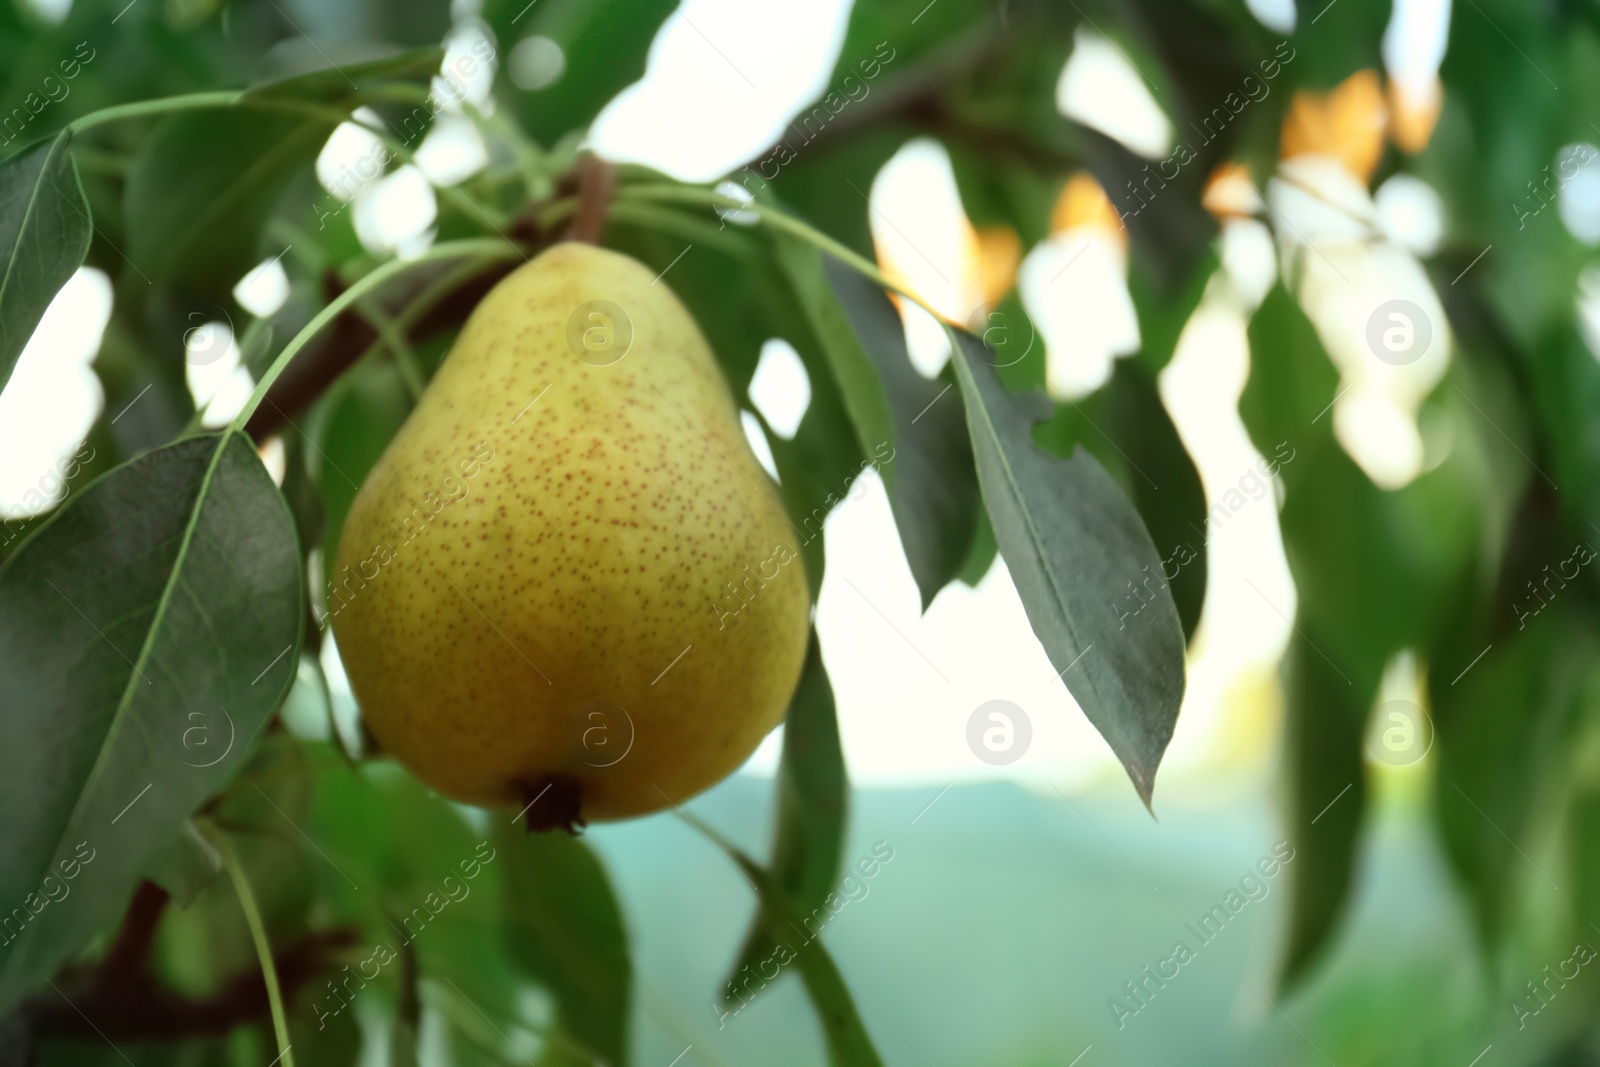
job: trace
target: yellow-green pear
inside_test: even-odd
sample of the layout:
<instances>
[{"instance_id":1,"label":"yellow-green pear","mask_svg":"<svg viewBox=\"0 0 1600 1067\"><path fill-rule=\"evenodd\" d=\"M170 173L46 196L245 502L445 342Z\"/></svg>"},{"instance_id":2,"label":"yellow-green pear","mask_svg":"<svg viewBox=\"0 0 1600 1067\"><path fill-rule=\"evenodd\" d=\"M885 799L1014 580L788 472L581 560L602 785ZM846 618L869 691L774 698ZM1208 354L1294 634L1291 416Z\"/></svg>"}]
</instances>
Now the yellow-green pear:
<instances>
[{"instance_id":1,"label":"yellow-green pear","mask_svg":"<svg viewBox=\"0 0 1600 1067\"><path fill-rule=\"evenodd\" d=\"M702 333L665 282L632 258L581 243L554 246L501 281L476 308L419 403L360 489L344 525L326 603L345 668L371 734L416 775L444 795L478 805L523 809L531 829L631 816L677 804L733 772L783 716L803 665L810 600L798 546L778 494L744 438L736 405Z\"/></svg>"}]
</instances>

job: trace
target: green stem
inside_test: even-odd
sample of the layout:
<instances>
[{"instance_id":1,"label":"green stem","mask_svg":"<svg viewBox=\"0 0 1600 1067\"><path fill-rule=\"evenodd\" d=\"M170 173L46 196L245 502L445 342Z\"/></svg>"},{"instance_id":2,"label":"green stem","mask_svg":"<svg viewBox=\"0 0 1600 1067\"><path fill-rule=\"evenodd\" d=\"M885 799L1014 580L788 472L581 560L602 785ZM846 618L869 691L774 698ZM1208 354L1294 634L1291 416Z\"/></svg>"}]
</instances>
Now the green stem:
<instances>
[{"instance_id":1,"label":"green stem","mask_svg":"<svg viewBox=\"0 0 1600 1067\"><path fill-rule=\"evenodd\" d=\"M265 928L252 890L236 852L226 834L209 820L201 820L200 824L220 854L244 913L257 953L267 991L271 1016L280 1053L278 1061L284 1067L293 1067L288 1026L276 970Z\"/></svg>"},{"instance_id":2,"label":"green stem","mask_svg":"<svg viewBox=\"0 0 1600 1067\"><path fill-rule=\"evenodd\" d=\"M237 105L246 95L245 90L226 90L187 94L119 105L92 112L73 121L67 127L75 135L86 129L110 122L180 111L222 108Z\"/></svg>"},{"instance_id":3,"label":"green stem","mask_svg":"<svg viewBox=\"0 0 1600 1067\"><path fill-rule=\"evenodd\" d=\"M385 313L382 309L359 303L357 310L376 330L380 342L387 347L401 379L411 398L413 408L420 399L426 384L425 378L413 352L396 320Z\"/></svg>"},{"instance_id":4,"label":"green stem","mask_svg":"<svg viewBox=\"0 0 1600 1067\"><path fill-rule=\"evenodd\" d=\"M412 327L462 284L483 269L486 261L474 260L463 264L454 270L447 272L416 295L393 321L402 337L409 333ZM381 334L361 354L352 366L363 363L372 358L386 346L387 342Z\"/></svg>"},{"instance_id":5,"label":"green stem","mask_svg":"<svg viewBox=\"0 0 1600 1067\"><path fill-rule=\"evenodd\" d=\"M283 349L257 384L255 389L229 427L230 431L242 431L272 385L294 357L318 331L358 301L394 277L415 265L431 261L473 256L494 259L522 258L523 254L515 245L498 239L481 238L446 242L432 247L412 260L389 260L361 278L322 309Z\"/></svg>"},{"instance_id":6,"label":"green stem","mask_svg":"<svg viewBox=\"0 0 1600 1067\"><path fill-rule=\"evenodd\" d=\"M618 190L617 201L667 201L699 204L734 211L746 211L756 215L759 220L771 228L799 238L843 262L880 286L912 301L942 320L940 314L916 294L891 282L876 265L836 240L799 219L759 202L747 202L698 186L671 184L641 184L623 187Z\"/></svg>"}]
</instances>

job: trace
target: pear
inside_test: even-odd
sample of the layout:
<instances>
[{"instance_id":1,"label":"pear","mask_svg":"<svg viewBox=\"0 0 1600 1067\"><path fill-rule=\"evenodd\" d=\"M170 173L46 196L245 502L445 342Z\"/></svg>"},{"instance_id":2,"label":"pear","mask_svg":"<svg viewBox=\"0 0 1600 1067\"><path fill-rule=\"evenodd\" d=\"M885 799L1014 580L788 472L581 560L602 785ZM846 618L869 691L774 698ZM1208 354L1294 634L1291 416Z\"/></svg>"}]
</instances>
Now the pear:
<instances>
[{"instance_id":1,"label":"pear","mask_svg":"<svg viewBox=\"0 0 1600 1067\"><path fill-rule=\"evenodd\" d=\"M798 546L777 491L743 437L737 406L698 326L667 285L631 257L569 242L551 248L501 281L477 306L428 388L355 497L343 529L326 601L341 658L368 728L382 746L434 790L465 803L522 808L531 830L633 816L676 804L731 774L781 719L798 681L808 637L809 593Z\"/></svg>"}]
</instances>

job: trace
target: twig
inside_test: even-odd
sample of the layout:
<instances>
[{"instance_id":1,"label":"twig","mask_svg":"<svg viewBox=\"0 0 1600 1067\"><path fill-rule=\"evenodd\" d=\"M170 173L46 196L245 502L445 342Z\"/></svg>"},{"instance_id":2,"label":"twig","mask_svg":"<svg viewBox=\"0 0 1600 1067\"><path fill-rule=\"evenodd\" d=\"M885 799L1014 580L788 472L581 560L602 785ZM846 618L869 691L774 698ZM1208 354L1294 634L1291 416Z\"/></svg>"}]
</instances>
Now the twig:
<instances>
[{"instance_id":1,"label":"twig","mask_svg":"<svg viewBox=\"0 0 1600 1067\"><path fill-rule=\"evenodd\" d=\"M217 995L193 1000L165 990L143 970L130 979L109 978L100 970L58 977L57 982L72 1000L70 1005L53 993L32 998L22 1008L35 1038L100 1040L100 1033L114 1041L168 1040L179 1037L219 1034L263 1018L270 1010L261 973L253 968L230 979ZM323 971L328 955L356 946L358 939L354 926L308 934L273 956L284 995L290 999Z\"/></svg>"},{"instance_id":2,"label":"twig","mask_svg":"<svg viewBox=\"0 0 1600 1067\"><path fill-rule=\"evenodd\" d=\"M121 929L100 967L105 981L123 981L131 979L140 974L147 968L156 930L170 897L166 890L148 881L142 881L130 904Z\"/></svg>"}]
</instances>

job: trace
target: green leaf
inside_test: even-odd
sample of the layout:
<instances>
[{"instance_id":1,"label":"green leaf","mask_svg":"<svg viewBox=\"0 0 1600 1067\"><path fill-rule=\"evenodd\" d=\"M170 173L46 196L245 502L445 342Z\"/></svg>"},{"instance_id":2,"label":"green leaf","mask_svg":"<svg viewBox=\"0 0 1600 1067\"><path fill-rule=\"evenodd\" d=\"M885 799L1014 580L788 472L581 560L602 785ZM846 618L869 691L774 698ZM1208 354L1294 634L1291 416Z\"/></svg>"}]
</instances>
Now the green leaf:
<instances>
[{"instance_id":1,"label":"green leaf","mask_svg":"<svg viewBox=\"0 0 1600 1067\"><path fill-rule=\"evenodd\" d=\"M210 841L203 836L193 821L186 819L180 826L171 843L165 851L158 854L144 875L167 892L181 907L188 907L197 899L200 893L223 869L222 858Z\"/></svg>"},{"instance_id":2,"label":"green leaf","mask_svg":"<svg viewBox=\"0 0 1600 1067\"><path fill-rule=\"evenodd\" d=\"M1286 488L1280 523L1290 566L1299 594L1299 615L1315 619L1326 639L1325 651L1344 671L1379 671L1395 652L1427 642L1451 618L1453 588L1474 566L1485 518L1479 504L1486 474L1473 468L1468 447L1454 449L1445 461L1398 491L1379 490L1333 436L1331 405L1340 384L1311 322L1285 289L1275 286L1250 324L1251 374L1240 402L1241 415L1260 454L1284 460L1276 469ZM1454 420L1453 432L1470 442L1484 431L1483 417L1448 383L1437 396L1461 408L1436 407L1437 416Z\"/></svg>"},{"instance_id":3,"label":"green leaf","mask_svg":"<svg viewBox=\"0 0 1600 1067\"><path fill-rule=\"evenodd\" d=\"M1593 746L1581 743L1580 724L1594 715L1600 635L1595 626L1591 584L1578 578L1594 559L1594 531L1584 523L1569 529L1558 517L1556 497L1537 476L1530 481L1492 581L1469 584L1453 612L1451 630L1430 648L1429 697L1438 737L1434 808L1446 852L1472 908L1484 951L1493 952L1512 928L1513 904L1521 885L1539 892L1568 877L1547 867L1535 843L1552 821L1540 806L1556 799L1557 785L1571 780L1570 761L1592 761ZM1586 889L1579 867L1579 893Z\"/></svg>"},{"instance_id":4,"label":"green leaf","mask_svg":"<svg viewBox=\"0 0 1600 1067\"><path fill-rule=\"evenodd\" d=\"M1289 839L1296 850L1292 873L1289 924L1278 978L1281 989L1301 983L1331 940L1350 895L1366 798L1362 741L1379 678L1377 671L1349 673L1353 668L1339 669L1323 650L1332 644L1310 620L1302 620L1292 635L1286 661L1285 706L1285 755L1287 776Z\"/></svg>"},{"instance_id":5,"label":"green leaf","mask_svg":"<svg viewBox=\"0 0 1600 1067\"><path fill-rule=\"evenodd\" d=\"M803 555L812 601L817 600L823 580L826 560L823 533L826 518L834 506L847 499L856 479L865 468L839 394L812 342L805 340L795 346L811 375L812 399L792 440L784 440L762 421L780 480L779 489Z\"/></svg>"},{"instance_id":6,"label":"green leaf","mask_svg":"<svg viewBox=\"0 0 1600 1067\"><path fill-rule=\"evenodd\" d=\"M1239 410L1258 452L1282 461L1276 469L1286 488L1280 524L1298 601L1286 703L1289 763L1294 771L1289 817L1302 858L1294 863L1289 942L1280 978L1286 986L1302 981L1330 942L1349 897L1365 795L1361 779L1364 729L1386 664L1403 649L1430 647L1462 608L1477 580L1482 529L1489 525L1480 502L1489 475L1475 466L1477 414L1447 386L1435 417L1453 419L1460 444L1445 461L1398 491L1379 490L1334 439L1330 406L1339 391L1339 379L1313 325L1287 290L1276 285L1250 323L1251 370ZM1350 792L1318 819L1319 813L1349 784Z\"/></svg>"},{"instance_id":7,"label":"green leaf","mask_svg":"<svg viewBox=\"0 0 1600 1067\"><path fill-rule=\"evenodd\" d=\"M117 914L133 885L197 807L232 775L293 681L303 623L301 566L290 513L248 441L236 433L186 439L119 467L72 498L0 569L0 675L6 679L8 730L41 743L0 748L0 807L8 824L0 837L0 901L19 922L0 951L0 1013L49 975ZM39 901L71 862L78 864L69 895L34 910L27 900Z\"/></svg>"},{"instance_id":8,"label":"green leaf","mask_svg":"<svg viewBox=\"0 0 1600 1067\"><path fill-rule=\"evenodd\" d=\"M20 355L55 295L83 262L89 247L92 230L88 206L72 159L67 149L70 133L65 130L53 139L0 162L0 390L4 389Z\"/></svg>"},{"instance_id":9,"label":"green leaf","mask_svg":"<svg viewBox=\"0 0 1600 1067\"><path fill-rule=\"evenodd\" d=\"M770 871L795 910L805 915L821 907L838 879L847 817L848 782L839 736L834 697L820 653L820 645L813 630L804 669L786 717L782 760L777 777L778 805ZM747 965L758 970L777 946L759 916L728 979L729 986Z\"/></svg>"},{"instance_id":10,"label":"green leaf","mask_svg":"<svg viewBox=\"0 0 1600 1067\"><path fill-rule=\"evenodd\" d=\"M840 264L828 264L818 252L792 237L775 237L778 258L840 390L863 455L881 472L911 570L919 585L924 609L960 569L969 551L976 528L977 488L969 445L960 429L959 394L950 380L940 384L923 379L910 364L898 314L880 289Z\"/></svg>"},{"instance_id":11,"label":"green leaf","mask_svg":"<svg viewBox=\"0 0 1600 1067\"><path fill-rule=\"evenodd\" d=\"M1153 373L1137 360L1117 360L1111 380L1089 397L1057 406L1055 417L1035 434L1035 439L1058 455L1069 455L1073 446L1081 445L1100 461L1136 507L1162 557L1161 570L1146 577L1168 583L1187 638L1193 636L1202 611L1207 571L1206 499L1199 474L1161 400Z\"/></svg>"},{"instance_id":12,"label":"green leaf","mask_svg":"<svg viewBox=\"0 0 1600 1067\"><path fill-rule=\"evenodd\" d=\"M924 611L942 587L959 574L973 546L977 527L980 496L970 440L965 431L965 415L953 370L948 367L936 381L923 378L910 363L901 317L883 291L856 271L831 258L823 258L823 270L857 340L853 347L843 337L829 349L859 347L869 360L890 411L893 435L889 440L892 459L883 460L880 443L860 442L879 461L907 560L921 592ZM831 312L821 317L819 327L833 319Z\"/></svg>"},{"instance_id":13,"label":"green leaf","mask_svg":"<svg viewBox=\"0 0 1600 1067\"><path fill-rule=\"evenodd\" d=\"M1052 458L1035 445L1031 429L1052 410L1042 395L1006 392L991 364L991 353L973 336L952 329L953 358L962 388L983 497L999 545L1034 630L1077 702L1122 762L1141 798L1150 805L1156 770L1173 731L1185 685L1183 629L1169 590L1163 588L1137 612L1120 611L1127 583L1160 566L1160 558L1136 510L1092 455L1077 451L1067 460Z\"/></svg>"},{"instance_id":14,"label":"green leaf","mask_svg":"<svg viewBox=\"0 0 1600 1067\"><path fill-rule=\"evenodd\" d=\"M251 83L250 95L269 98L296 98L315 102L336 103L354 95L363 83L381 80L426 79L439 72L444 50L436 46L399 51L387 45L368 42L358 42L338 48L332 45L311 45L308 40L291 38L283 43L310 46L290 49L280 46L270 51L259 66Z\"/></svg>"},{"instance_id":15,"label":"green leaf","mask_svg":"<svg viewBox=\"0 0 1600 1067\"><path fill-rule=\"evenodd\" d=\"M894 126L883 129L862 129L858 135L838 139L834 144L803 147L799 138L790 139L794 149L786 147L757 163L758 174L752 169L733 175L748 192L755 193L763 189L762 178L768 175L768 164L791 159L772 172L772 185L782 203L792 206L795 212L857 253L871 259L874 255L874 243L870 229L868 192L877 173L911 137L910 131ZM858 5L854 10L859 13L869 5ZM882 93L885 87L879 84L873 91ZM861 195L850 191L852 184Z\"/></svg>"},{"instance_id":16,"label":"green leaf","mask_svg":"<svg viewBox=\"0 0 1600 1067\"><path fill-rule=\"evenodd\" d=\"M894 413L873 361L867 354L829 281L821 254L810 245L794 237L781 234L773 235L777 259L817 340L841 393L864 456L877 457L883 448L895 444ZM884 471L885 486L891 485L895 476L891 471Z\"/></svg>"},{"instance_id":17,"label":"green leaf","mask_svg":"<svg viewBox=\"0 0 1600 1067\"><path fill-rule=\"evenodd\" d=\"M507 867L505 928L511 955L552 992L557 1002L556 1025L559 1035L615 1067L629 1063L632 969L624 920L602 864L584 842L560 833L528 834L499 820L494 839ZM544 1066L591 1063L557 1040L546 1045Z\"/></svg>"},{"instance_id":18,"label":"green leaf","mask_svg":"<svg viewBox=\"0 0 1600 1067\"><path fill-rule=\"evenodd\" d=\"M972 551L957 578L969 587L976 587L988 574L998 553L998 547L992 525L985 510L979 510L979 522Z\"/></svg>"},{"instance_id":19,"label":"green leaf","mask_svg":"<svg viewBox=\"0 0 1600 1067\"><path fill-rule=\"evenodd\" d=\"M524 1025L518 1002L528 977L514 964L504 926L507 868L505 850L494 848L488 828L468 824L462 809L433 793L392 761L365 761L352 771L323 748L323 771L315 778L315 796L305 796L304 780L281 775L284 787L267 786L276 809L253 790L241 790L241 801L256 801L255 806L231 805L229 815L272 833L286 833L301 841L291 824L302 828L322 853L303 847L317 891L316 912L362 923L367 953L383 945L379 961L388 982L400 976L403 954L414 951L425 1000L431 982L454 1027L487 1032L490 1042L501 1043L484 1016L509 1034L513 1025ZM318 999L324 1011L341 1012L338 1002L325 993Z\"/></svg>"},{"instance_id":20,"label":"green leaf","mask_svg":"<svg viewBox=\"0 0 1600 1067\"><path fill-rule=\"evenodd\" d=\"M516 91L512 104L529 133L542 144L553 144L563 133L589 125L611 98L644 75L648 53L660 27L677 5L671 0L498 0L487 5L483 17L495 30L503 54L508 52L521 40L530 35L545 36L560 45L566 70L555 83L534 92Z\"/></svg>"},{"instance_id":21,"label":"green leaf","mask_svg":"<svg viewBox=\"0 0 1600 1067\"><path fill-rule=\"evenodd\" d=\"M791 961L799 967L801 978L822 1025L832 1067L882 1067L882 1063L861 1020L842 974L818 937L806 941L797 951L789 947L788 940L801 913L791 906L776 878L713 831L710 835L716 844L736 862L756 887L760 898L761 916L769 936L782 943Z\"/></svg>"},{"instance_id":22,"label":"green leaf","mask_svg":"<svg viewBox=\"0 0 1600 1067\"><path fill-rule=\"evenodd\" d=\"M263 230L289 180L298 169L309 166L333 130L333 124L323 120L237 108L177 113L159 123L129 167L124 194L127 229L126 256L133 270L147 280L167 282L188 297L227 304L233 285L261 260Z\"/></svg>"},{"instance_id":23,"label":"green leaf","mask_svg":"<svg viewBox=\"0 0 1600 1067\"><path fill-rule=\"evenodd\" d=\"M1600 401L1600 365L1580 334L1576 322L1570 318L1525 358L1532 410L1523 417L1537 426L1541 442L1534 450L1543 470L1532 475L1547 486L1546 473L1560 485L1563 502L1587 523L1600 524L1600 433L1596 433L1594 413ZM1552 460L1546 467L1544 457Z\"/></svg>"},{"instance_id":24,"label":"green leaf","mask_svg":"<svg viewBox=\"0 0 1600 1067\"><path fill-rule=\"evenodd\" d=\"M344 521L359 488L409 414L411 401L393 363L370 362L355 366L330 389L307 431L317 444L309 461L324 515L323 552L324 575L317 576L318 580L331 580Z\"/></svg>"},{"instance_id":25,"label":"green leaf","mask_svg":"<svg viewBox=\"0 0 1600 1067\"><path fill-rule=\"evenodd\" d=\"M1600 652L1594 629L1581 610L1557 600L1550 611L1527 621L1526 629L1498 633L1477 664L1447 675L1453 664L1430 676L1430 695L1438 731L1439 760L1434 803L1446 853L1471 904L1484 948L1494 948L1506 931L1514 886L1521 884L1557 885L1546 880L1563 875L1528 857L1538 853L1531 839L1541 830L1533 816L1542 783L1561 780L1566 773L1559 769L1567 754L1561 742L1571 719L1582 711L1583 684Z\"/></svg>"}]
</instances>

